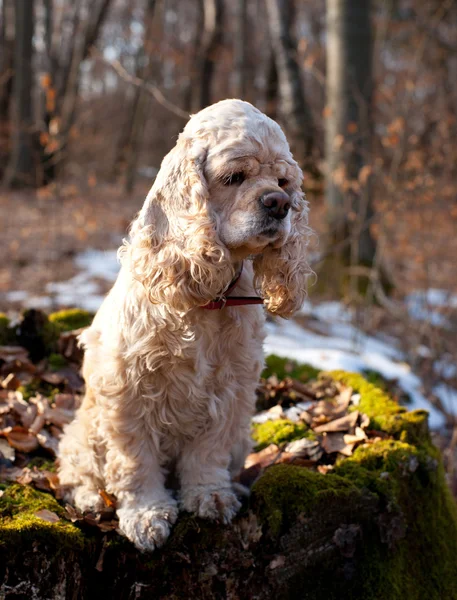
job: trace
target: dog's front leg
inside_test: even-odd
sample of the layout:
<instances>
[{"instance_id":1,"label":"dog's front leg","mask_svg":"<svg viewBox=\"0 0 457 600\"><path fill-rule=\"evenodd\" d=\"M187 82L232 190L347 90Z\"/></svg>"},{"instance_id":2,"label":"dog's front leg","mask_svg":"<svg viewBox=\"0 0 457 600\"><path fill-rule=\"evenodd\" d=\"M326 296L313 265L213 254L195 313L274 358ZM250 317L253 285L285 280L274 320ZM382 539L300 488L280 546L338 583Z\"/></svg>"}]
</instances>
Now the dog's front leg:
<instances>
[{"instance_id":1,"label":"dog's front leg","mask_svg":"<svg viewBox=\"0 0 457 600\"><path fill-rule=\"evenodd\" d=\"M184 510L194 513L203 518L218 520L229 523L241 506L233 490L229 471L231 444L212 433L204 434L184 447L178 465L181 486L180 499L180 507Z\"/></svg>"},{"instance_id":2,"label":"dog's front leg","mask_svg":"<svg viewBox=\"0 0 457 600\"><path fill-rule=\"evenodd\" d=\"M163 545L169 535L171 527L177 519L178 512L177 503L165 487L165 475L160 463L160 454L157 441L153 441L146 432L136 432L135 436L129 435L122 435L118 429L116 433L115 442L110 445L106 457L105 479L107 491L116 495L120 530L142 551L151 551Z\"/></svg>"}]
</instances>

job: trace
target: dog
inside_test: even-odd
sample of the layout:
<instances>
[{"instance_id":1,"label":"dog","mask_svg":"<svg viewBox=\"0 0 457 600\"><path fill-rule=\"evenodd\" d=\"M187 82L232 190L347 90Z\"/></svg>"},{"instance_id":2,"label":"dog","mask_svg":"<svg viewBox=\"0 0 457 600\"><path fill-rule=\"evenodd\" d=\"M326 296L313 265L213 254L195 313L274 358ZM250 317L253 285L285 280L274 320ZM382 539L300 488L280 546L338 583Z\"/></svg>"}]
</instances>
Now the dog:
<instances>
[{"instance_id":1,"label":"dog","mask_svg":"<svg viewBox=\"0 0 457 600\"><path fill-rule=\"evenodd\" d=\"M102 488L116 497L120 530L142 551L151 551L165 542L180 510L228 524L241 506L232 483L251 448L250 422L255 406L256 389L263 364L265 312L289 318L304 303L309 267L305 258L309 235L307 202L301 188L303 177L279 125L248 103L240 100L223 100L192 116L164 161L154 183L119 252L121 272L89 328L80 335L85 352L83 371L87 391L74 421L67 426L59 446L59 477L67 499L83 511L99 511L104 504L99 492ZM166 477L172 467L180 486L177 498L166 487ZM228 297L235 288L238 300Z\"/></svg>"}]
</instances>

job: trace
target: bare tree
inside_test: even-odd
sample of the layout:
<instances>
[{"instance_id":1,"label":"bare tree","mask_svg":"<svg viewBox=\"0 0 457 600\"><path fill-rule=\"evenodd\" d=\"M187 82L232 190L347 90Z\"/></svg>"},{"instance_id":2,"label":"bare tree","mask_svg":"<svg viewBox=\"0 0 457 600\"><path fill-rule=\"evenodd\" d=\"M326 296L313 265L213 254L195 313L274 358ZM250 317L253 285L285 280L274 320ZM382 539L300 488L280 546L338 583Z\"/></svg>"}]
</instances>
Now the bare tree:
<instances>
[{"instance_id":1,"label":"bare tree","mask_svg":"<svg viewBox=\"0 0 457 600\"><path fill-rule=\"evenodd\" d=\"M199 56L200 87L199 109L207 106L212 103L212 87L214 72L214 67L223 39L223 29L224 7L223 0L203 0L203 7L204 23L202 39Z\"/></svg>"},{"instance_id":2,"label":"bare tree","mask_svg":"<svg viewBox=\"0 0 457 600\"><path fill-rule=\"evenodd\" d=\"M84 12L83 0L75 0L64 14L65 26L60 22L60 35L53 36L54 26L53 14L54 5L52 0L45 0L45 42L48 66L48 74L47 93L52 95L54 99L52 103L47 102L44 118L44 123L46 127L46 134L50 133L56 142L51 144L46 151L44 169L45 179L53 179L55 164L63 162L63 155L68 143L68 137L74 121L75 111L79 93L81 63L88 58L91 48L96 42L110 6L112 0L99 0L90 4L90 10L86 10L86 18L82 20L81 16ZM58 132L49 132L48 129L53 116Z\"/></svg>"},{"instance_id":3,"label":"bare tree","mask_svg":"<svg viewBox=\"0 0 457 600\"><path fill-rule=\"evenodd\" d=\"M297 61L297 44L292 32L292 26L294 19L293 0L266 0L268 18L271 40L279 85L280 105L280 112L281 118L285 124L292 149L299 159L306 165L313 149L313 126L311 113L304 94L300 68Z\"/></svg>"},{"instance_id":4,"label":"bare tree","mask_svg":"<svg viewBox=\"0 0 457 600\"><path fill-rule=\"evenodd\" d=\"M327 0L327 107L326 111L327 203L330 227L335 242L342 242L349 234L351 238L351 255L354 263L372 264L375 253L375 245L369 227L373 214L371 194L371 146L372 124L372 39L370 13L370 1L354 2L347 0Z\"/></svg>"},{"instance_id":5,"label":"bare tree","mask_svg":"<svg viewBox=\"0 0 457 600\"><path fill-rule=\"evenodd\" d=\"M131 113L131 117L127 124L129 130L126 137L127 141L125 151L127 163L126 170L125 190L129 193L133 190L136 169L141 142L144 123L146 115L146 109L149 103L149 96L145 91L143 86L137 86L134 91ZM145 15L144 41L142 46L138 50L136 57L136 71L137 75L146 84L152 74L152 53L149 47L151 42L152 26L156 2L156 0L147 0Z\"/></svg>"},{"instance_id":6,"label":"bare tree","mask_svg":"<svg viewBox=\"0 0 457 600\"><path fill-rule=\"evenodd\" d=\"M33 103L32 86L33 82L32 69L34 22L34 0L16 0L14 5L15 9L14 79L13 94L14 108L12 146L11 158L5 176L5 185L10 186L16 186L35 185L36 181L35 155L36 145L36 134L33 119Z\"/></svg>"},{"instance_id":7,"label":"bare tree","mask_svg":"<svg viewBox=\"0 0 457 600\"><path fill-rule=\"evenodd\" d=\"M248 25L247 0L237 0L236 5L236 28L234 42L234 95L242 99L246 99L248 83L248 54L247 49L248 39Z\"/></svg>"},{"instance_id":8,"label":"bare tree","mask_svg":"<svg viewBox=\"0 0 457 600\"><path fill-rule=\"evenodd\" d=\"M3 0L1 11L0 34L0 120L5 122L8 118L9 107L12 90L13 75L14 39L14 7L11 0Z\"/></svg>"}]
</instances>

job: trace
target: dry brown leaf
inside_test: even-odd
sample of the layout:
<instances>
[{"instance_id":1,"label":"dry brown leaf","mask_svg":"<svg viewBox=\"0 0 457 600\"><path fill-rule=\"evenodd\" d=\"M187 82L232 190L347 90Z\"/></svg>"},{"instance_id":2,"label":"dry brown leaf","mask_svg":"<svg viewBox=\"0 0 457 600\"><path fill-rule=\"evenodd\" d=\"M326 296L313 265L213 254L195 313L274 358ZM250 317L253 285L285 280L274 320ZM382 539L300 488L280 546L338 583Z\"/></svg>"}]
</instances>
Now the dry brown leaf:
<instances>
[{"instance_id":1,"label":"dry brown leaf","mask_svg":"<svg viewBox=\"0 0 457 600\"><path fill-rule=\"evenodd\" d=\"M45 372L40 375L40 376L43 381L52 385L60 385L64 383L65 381L65 376L64 376L58 372Z\"/></svg>"},{"instance_id":2,"label":"dry brown leaf","mask_svg":"<svg viewBox=\"0 0 457 600\"><path fill-rule=\"evenodd\" d=\"M272 420L280 419L284 417L284 414L283 409L280 405L276 405L271 408L267 411L267 413Z\"/></svg>"},{"instance_id":3,"label":"dry brown leaf","mask_svg":"<svg viewBox=\"0 0 457 600\"><path fill-rule=\"evenodd\" d=\"M81 520L83 519L83 515L80 511L69 504L65 504L65 510L67 513L69 518L72 522L76 522Z\"/></svg>"},{"instance_id":4,"label":"dry brown leaf","mask_svg":"<svg viewBox=\"0 0 457 600\"><path fill-rule=\"evenodd\" d=\"M318 433L341 432L348 431L354 427L355 427L359 416L359 411L355 411L344 416L329 422L325 424L314 427L314 431Z\"/></svg>"},{"instance_id":5,"label":"dry brown leaf","mask_svg":"<svg viewBox=\"0 0 457 600\"><path fill-rule=\"evenodd\" d=\"M322 450L318 441L307 438L303 438L291 442L286 445L283 451L296 457L303 458L308 458L314 461L318 461L322 455Z\"/></svg>"},{"instance_id":6,"label":"dry brown leaf","mask_svg":"<svg viewBox=\"0 0 457 600\"><path fill-rule=\"evenodd\" d=\"M39 444L36 436L23 427L17 426L12 428L9 432L5 433L5 436L9 444L14 448L22 452L31 452L37 448L38 448Z\"/></svg>"},{"instance_id":7,"label":"dry brown leaf","mask_svg":"<svg viewBox=\"0 0 457 600\"><path fill-rule=\"evenodd\" d=\"M13 373L9 373L3 380L1 384L1 385L4 389L11 390L16 390L20 387L21 383L21 382L17 376Z\"/></svg>"},{"instance_id":8,"label":"dry brown leaf","mask_svg":"<svg viewBox=\"0 0 457 600\"><path fill-rule=\"evenodd\" d=\"M356 427L355 432L352 436L352 434L345 434L344 436L344 440L347 445L349 445L359 443L366 440L367 436L364 431L360 427Z\"/></svg>"},{"instance_id":9,"label":"dry brown leaf","mask_svg":"<svg viewBox=\"0 0 457 600\"><path fill-rule=\"evenodd\" d=\"M249 454L246 459L245 463L244 468L247 469L255 465L260 465L261 467L265 467L275 462L275 460L280 456L280 451L275 444L270 444L269 446L258 452Z\"/></svg>"},{"instance_id":10,"label":"dry brown leaf","mask_svg":"<svg viewBox=\"0 0 457 600\"><path fill-rule=\"evenodd\" d=\"M54 401L56 408L74 411L75 407L75 398L74 394L64 393L55 394Z\"/></svg>"},{"instance_id":11,"label":"dry brown leaf","mask_svg":"<svg viewBox=\"0 0 457 600\"><path fill-rule=\"evenodd\" d=\"M344 434L339 432L330 433L324 434L322 441L322 446L326 453L330 454L334 453L339 452L346 446L344 439Z\"/></svg>"},{"instance_id":12,"label":"dry brown leaf","mask_svg":"<svg viewBox=\"0 0 457 600\"><path fill-rule=\"evenodd\" d=\"M14 461L15 457L15 452L14 448L11 447L6 440L0 439L0 456L3 456L3 458L12 462Z\"/></svg>"},{"instance_id":13,"label":"dry brown leaf","mask_svg":"<svg viewBox=\"0 0 457 600\"><path fill-rule=\"evenodd\" d=\"M56 456L58 451L58 438L53 437L47 430L43 429L37 433L37 439L41 447L47 450L54 456Z\"/></svg>"},{"instance_id":14,"label":"dry brown leaf","mask_svg":"<svg viewBox=\"0 0 457 600\"><path fill-rule=\"evenodd\" d=\"M28 362L28 351L21 346L0 346L0 359L8 363L18 361Z\"/></svg>"},{"instance_id":15,"label":"dry brown leaf","mask_svg":"<svg viewBox=\"0 0 457 600\"><path fill-rule=\"evenodd\" d=\"M106 507L116 509L116 499L114 495L110 494L103 489L99 489L98 492L104 502Z\"/></svg>"},{"instance_id":16,"label":"dry brown leaf","mask_svg":"<svg viewBox=\"0 0 457 600\"><path fill-rule=\"evenodd\" d=\"M46 420L56 426L63 428L67 424L71 422L74 416L74 411L61 408L52 408L47 410L45 414Z\"/></svg>"},{"instance_id":17,"label":"dry brown leaf","mask_svg":"<svg viewBox=\"0 0 457 600\"><path fill-rule=\"evenodd\" d=\"M53 523L60 521L60 517L55 513L46 509L42 509L34 513L37 517L48 522Z\"/></svg>"},{"instance_id":18,"label":"dry brown leaf","mask_svg":"<svg viewBox=\"0 0 457 600\"><path fill-rule=\"evenodd\" d=\"M29 428L29 432L35 435L36 435L41 431L45 424L45 417L43 413L39 414L37 414L36 418L30 426Z\"/></svg>"}]
</instances>

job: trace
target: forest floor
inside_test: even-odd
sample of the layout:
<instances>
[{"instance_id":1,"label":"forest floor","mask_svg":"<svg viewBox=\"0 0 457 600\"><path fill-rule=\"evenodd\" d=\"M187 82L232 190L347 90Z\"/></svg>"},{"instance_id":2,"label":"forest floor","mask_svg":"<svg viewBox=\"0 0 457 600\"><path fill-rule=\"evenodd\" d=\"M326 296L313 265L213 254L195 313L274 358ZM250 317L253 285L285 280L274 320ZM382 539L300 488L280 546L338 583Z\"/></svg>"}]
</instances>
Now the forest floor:
<instances>
[{"instance_id":1,"label":"forest floor","mask_svg":"<svg viewBox=\"0 0 457 600\"><path fill-rule=\"evenodd\" d=\"M322 369L374 370L388 379L397 381L416 407L421 406L431 411L431 422L440 433L439 444L446 450L453 478L457 476L457 427L455 421L457 410L457 342L455 334L457 327L457 213L451 203L438 204L411 198L381 208L377 225L382 234L382 255L396 288L390 301L378 303L358 298L336 296L331 284L332 275L324 274L317 285L310 289L310 301L293 323L270 322L266 348ZM13 316L25 307L53 310L66 306L79 306L95 312L115 278L118 268L116 253L132 219L141 206L148 189L142 182L131 197L126 197L120 186L99 184L89 179L84 186L67 183L41 189L36 193L0 191L0 220L2 224L2 262L0 268L0 310ZM325 251L325 213L322 198L310 196L310 223L321 243L310 250L319 279L319 253Z\"/></svg>"}]
</instances>

